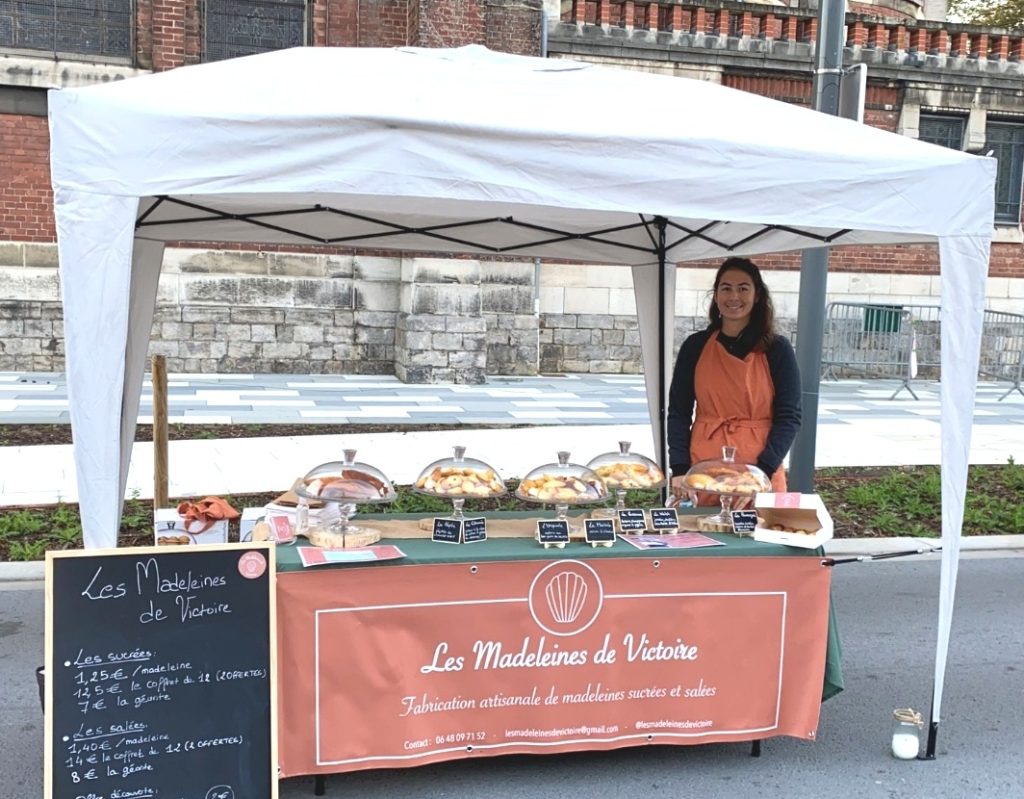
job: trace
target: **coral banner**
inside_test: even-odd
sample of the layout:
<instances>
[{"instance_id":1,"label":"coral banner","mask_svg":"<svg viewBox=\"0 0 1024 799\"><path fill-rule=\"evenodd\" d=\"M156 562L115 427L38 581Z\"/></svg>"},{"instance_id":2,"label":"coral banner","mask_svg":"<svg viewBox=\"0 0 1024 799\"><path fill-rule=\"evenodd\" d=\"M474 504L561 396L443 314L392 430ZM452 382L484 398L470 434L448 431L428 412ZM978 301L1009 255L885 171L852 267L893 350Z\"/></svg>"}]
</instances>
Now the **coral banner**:
<instances>
[{"instance_id":1,"label":"coral banner","mask_svg":"<svg viewBox=\"0 0 1024 799\"><path fill-rule=\"evenodd\" d=\"M689 558L537 561L371 568L281 574L278 579L280 755L283 776L406 766L479 755L611 748L649 743L680 744L750 740L782 735L813 739L818 721L826 651L830 574L817 557Z\"/></svg>"}]
</instances>

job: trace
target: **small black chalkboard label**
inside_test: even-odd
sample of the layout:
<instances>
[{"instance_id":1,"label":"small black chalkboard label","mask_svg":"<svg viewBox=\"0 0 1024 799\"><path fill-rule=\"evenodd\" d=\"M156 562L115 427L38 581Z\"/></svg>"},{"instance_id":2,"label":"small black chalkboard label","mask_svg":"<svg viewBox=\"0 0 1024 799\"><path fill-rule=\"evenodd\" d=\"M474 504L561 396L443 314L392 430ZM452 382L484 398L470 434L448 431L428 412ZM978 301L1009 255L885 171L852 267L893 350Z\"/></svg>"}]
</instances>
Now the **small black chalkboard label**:
<instances>
[{"instance_id":1,"label":"small black chalkboard label","mask_svg":"<svg viewBox=\"0 0 1024 799\"><path fill-rule=\"evenodd\" d=\"M756 510L735 510L731 512L731 517L733 529L735 533L753 533L757 523L757 514Z\"/></svg>"},{"instance_id":2,"label":"small black chalkboard label","mask_svg":"<svg viewBox=\"0 0 1024 799\"><path fill-rule=\"evenodd\" d=\"M654 508L650 510L652 523L652 527L655 531L664 530L676 530L679 526L679 522L678 513L676 508Z\"/></svg>"},{"instance_id":3,"label":"small black chalkboard label","mask_svg":"<svg viewBox=\"0 0 1024 799\"><path fill-rule=\"evenodd\" d=\"M617 511L621 532L638 531L642 531L647 529L646 517L643 509L623 509Z\"/></svg>"},{"instance_id":4,"label":"small black chalkboard label","mask_svg":"<svg viewBox=\"0 0 1024 799\"><path fill-rule=\"evenodd\" d=\"M537 538L540 543L545 544L568 543L570 539L568 522L564 520L537 520Z\"/></svg>"},{"instance_id":5,"label":"small black chalkboard label","mask_svg":"<svg viewBox=\"0 0 1024 799\"><path fill-rule=\"evenodd\" d=\"M458 544L462 540L463 522L456 519L436 518L433 521L432 536L432 541L441 543Z\"/></svg>"},{"instance_id":6,"label":"small black chalkboard label","mask_svg":"<svg viewBox=\"0 0 1024 799\"><path fill-rule=\"evenodd\" d=\"M585 539L587 543L615 542L616 536L613 518L606 519L589 519L585 520Z\"/></svg>"},{"instance_id":7,"label":"small black chalkboard label","mask_svg":"<svg viewBox=\"0 0 1024 799\"><path fill-rule=\"evenodd\" d=\"M482 517L478 518L468 518L464 520L463 535L463 539L464 543L472 543L486 540L487 536L486 527L486 519Z\"/></svg>"}]
</instances>

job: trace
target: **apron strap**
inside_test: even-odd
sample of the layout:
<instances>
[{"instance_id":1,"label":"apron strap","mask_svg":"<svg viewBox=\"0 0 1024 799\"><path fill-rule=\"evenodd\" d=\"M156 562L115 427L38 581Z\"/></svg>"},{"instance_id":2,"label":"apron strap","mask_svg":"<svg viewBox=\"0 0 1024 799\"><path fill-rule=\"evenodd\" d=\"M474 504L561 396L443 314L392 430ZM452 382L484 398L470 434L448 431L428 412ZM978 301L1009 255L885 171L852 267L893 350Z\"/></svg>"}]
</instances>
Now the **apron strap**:
<instances>
[{"instance_id":1,"label":"apron strap","mask_svg":"<svg viewBox=\"0 0 1024 799\"><path fill-rule=\"evenodd\" d=\"M702 416L698 414L694 422L708 425L711 429L706 433L709 439L720 431L730 434L739 429L770 430L772 419L764 419L752 420L735 417L722 418Z\"/></svg>"}]
</instances>

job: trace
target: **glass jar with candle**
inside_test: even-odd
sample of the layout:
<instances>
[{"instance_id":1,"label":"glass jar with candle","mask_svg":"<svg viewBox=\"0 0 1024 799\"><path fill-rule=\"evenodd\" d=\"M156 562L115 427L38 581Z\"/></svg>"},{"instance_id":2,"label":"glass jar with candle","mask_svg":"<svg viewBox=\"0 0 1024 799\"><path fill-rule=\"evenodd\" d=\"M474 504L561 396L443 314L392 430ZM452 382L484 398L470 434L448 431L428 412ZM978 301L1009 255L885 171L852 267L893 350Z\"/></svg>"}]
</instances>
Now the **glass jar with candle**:
<instances>
[{"instance_id":1,"label":"glass jar with candle","mask_svg":"<svg viewBox=\"0 0 1024 799\"><path fill-rule=\"evenodd\" d=\"M919 713L909 708L894 710L893 719L892 742L891 747L893 756L899 759L909 760L916 759L920 751L919 730L923 725L922 717Z\"/></svg>"}]
</instances>

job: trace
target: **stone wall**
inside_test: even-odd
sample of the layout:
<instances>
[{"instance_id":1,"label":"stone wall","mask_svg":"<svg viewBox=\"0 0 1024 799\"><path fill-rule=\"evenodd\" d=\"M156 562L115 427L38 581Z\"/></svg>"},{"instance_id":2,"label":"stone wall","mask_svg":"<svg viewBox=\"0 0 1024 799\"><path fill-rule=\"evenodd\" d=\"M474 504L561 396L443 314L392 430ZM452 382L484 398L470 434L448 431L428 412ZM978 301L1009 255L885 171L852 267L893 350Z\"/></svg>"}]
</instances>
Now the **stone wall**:
<instances>
[{"instance_id":1,"label":"stone wall","mask_svg":"<svg viewBox=\"0 0 1024 799\"><path fill-rule=\"evenodd\" d=\"M399 265L396 259L351 256L184 249L167 249L159 286L150 352L167 356L170 370L190 372L245 372L393 374L394 368Z\"/></svg>"},{"instance_id":2,"label":"stone wall","mask_svg":"<svg viewBox=\"0 0 1024 799\"><path fill-rule=\"evenodd\" d=\"M0 370L17 370L46 372L63 370L64 348L62 310L59 303L24 300L0 300Z\"/></svg>"},{"instance_id":3,"label":"stone wall","mask_svg":"<svg viewBox=\"0 0 1024 799\"><path fill-rule=\"evenodd\" d=\"M409 382L483 382L487 375L528 375L540 373L640 373L641 355L630 270L622 267L542 264L537 273L534 262L493 262L464 259L380 257L169 248L160 281L149 352L166 356L171 371L198 373L300 373L394 374ZM61 371L64 367L63 329L55 246L31 243L0 244L0 370ZM851 255L841 248L834 251L828 279L828 300L885 304L938 304L941 279L927 269L912 273L842 271ZM704 326L716 262L677 268L675 343ZM761 258L782 331L793 337L798 301L799 257ZM995 311L1024 314L1024 278L989 277L985 307Z\"/></svg>"},{"instance_id":4,"label":"stone wall","mask_svg":"<svg viewBox=\"0 0 1024 799\"><path fill-rule=\"evenodd\" d=\"M451 383L483 383L487 372L486 323L481 316L442 314L412 314L403 312L398 315L396 335L397 345L394 372L403 382L412 383L446 382Z\"/></svg>"},{"instance_id":5,"label":"stone wall","mask_svg":"<svg viewBox=\"0 0 1024 799\"><path fill-rule=\"evenodd\" d=\"M549 313L542 316L540 334L540 372L545 373L616 373L639 374L642 370L639 337L635 315Z\"/></svg>"},{"instance_id":6,"label":"stone wall","mask_svg":"<svg viewBox=\"0 0 1024 799\"><path fill-rule=\"evenodd\" d=\"M171 371L195 373L394 374L396 313L331 309L283 309L254 306L178 306L162 305L157 307L149 353L164 355Z\"/></svg>"},{"instance_id":7,"label":"stone wall","mask_svg":"<svg viewBox=\"0 0 1024 799\"><path fill-rule=\"evenodd\" d=\"M165 355L171 371L216 373L303 373L394 374L410 382L483 382L488 374L522 375L538 373L538 318L535 312L534 267L533 262L484 262L466 259L413 258L168 248L160 279L149 353ZM61 371L64 367L63 331L56 246L12 242L0 244L0 370Z\"/></svg>"}]
</instances>

